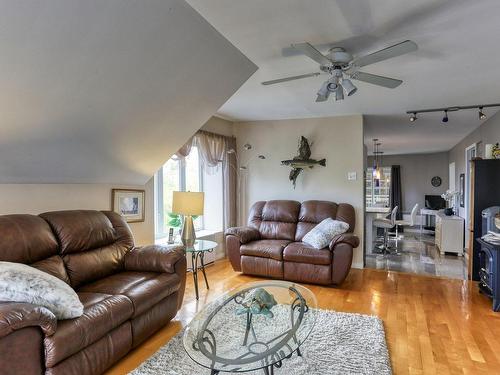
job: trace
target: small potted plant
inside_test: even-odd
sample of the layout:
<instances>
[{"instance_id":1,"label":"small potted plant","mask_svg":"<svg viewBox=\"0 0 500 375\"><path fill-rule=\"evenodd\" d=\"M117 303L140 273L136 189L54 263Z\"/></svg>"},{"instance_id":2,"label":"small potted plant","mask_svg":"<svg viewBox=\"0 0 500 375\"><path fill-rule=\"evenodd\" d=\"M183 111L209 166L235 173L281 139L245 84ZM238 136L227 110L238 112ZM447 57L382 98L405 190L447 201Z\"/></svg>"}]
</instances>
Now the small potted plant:
<instances>
[{"instance_id":1,"label":"small potted plant","mask_svg":"<svg viewBox=\"0 0 500 375\"><path fill-rule=\"evenodd\" d=\"M441 195L441 197L447 202L446 206L448 207L444 210L445 215L450 216L454 215L454 209L456 197L458 196L459 192L450 190L447 190L446 192Z\"/></svg>"}]
</instances>

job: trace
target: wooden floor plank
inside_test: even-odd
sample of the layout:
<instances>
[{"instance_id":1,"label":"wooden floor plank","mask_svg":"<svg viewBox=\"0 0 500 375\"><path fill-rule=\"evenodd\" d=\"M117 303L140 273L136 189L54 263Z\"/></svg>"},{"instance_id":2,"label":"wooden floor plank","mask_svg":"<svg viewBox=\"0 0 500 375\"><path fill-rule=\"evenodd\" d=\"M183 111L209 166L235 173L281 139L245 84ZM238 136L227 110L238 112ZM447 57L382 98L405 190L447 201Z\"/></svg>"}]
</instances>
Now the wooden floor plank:
<instances>
[{"instance_id":1,"label":"wooden floor plank","mask_svg":"<svg viewBox=\"0 0 500 375\"><path fill-rule=\"evenodd\" d=\"M491 312L491 302L477 291L477 285L472 282L368 269L360 270L353 269L343 285L339 287L308 286L316 295L319 308L340 311L378 315L384 322L391 360L395 374L423 375L432 374L472 375L483 374L500 374L500 313ZM226 291L245 283L263 279L242 275L233 271L228 261L224 259L209 267L207 272L211 289L207 291L200 287L200 301L195 301L192 277L188 274L184 304L175 319L109 370L107 375L120 375L128 373L154 353L184 327L202 307Z\"/></svg>"}]
</instances>

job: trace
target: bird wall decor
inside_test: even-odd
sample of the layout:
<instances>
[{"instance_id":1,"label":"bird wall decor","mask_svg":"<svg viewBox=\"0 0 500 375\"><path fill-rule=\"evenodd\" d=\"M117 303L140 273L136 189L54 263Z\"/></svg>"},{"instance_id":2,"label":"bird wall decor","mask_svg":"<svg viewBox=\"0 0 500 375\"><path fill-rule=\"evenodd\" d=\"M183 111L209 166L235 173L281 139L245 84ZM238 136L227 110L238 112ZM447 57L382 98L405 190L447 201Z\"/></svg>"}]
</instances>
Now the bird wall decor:
<instances>
[{"instance_id":1,"label":"bird wall decor","mask_svg":"<svg viewBox=\"0 0 500 375\"><path fill-rule=\"evenodd\" d=\"M311 152L310 145L307 139L302 135L299 142L298 155L291 159L281 161L281 165L290 166L292 169L289 175L289 179L292 183L295 190L296 184L296 180L303 170L307 168L312 169L316 165L326 167L326 159L324 158L320 160L311 159Z\"/></svg>"}]
</instances>

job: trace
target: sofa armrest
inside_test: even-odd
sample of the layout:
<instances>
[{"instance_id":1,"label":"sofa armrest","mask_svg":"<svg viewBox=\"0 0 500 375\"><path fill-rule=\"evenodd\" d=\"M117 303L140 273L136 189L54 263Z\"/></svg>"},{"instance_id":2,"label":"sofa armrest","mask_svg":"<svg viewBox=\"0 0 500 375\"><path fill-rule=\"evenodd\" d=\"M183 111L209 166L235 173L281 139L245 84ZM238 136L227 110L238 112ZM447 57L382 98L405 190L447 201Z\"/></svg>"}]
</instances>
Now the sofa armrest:
<instances>
[{"instance_id":1,"label":"sofa armrest","mask_svg":"<svg viewBox=\"0 0 500 375\"><path fill-rule=\"evenodd\" d=\"M261 239L261 237L260 233L257 229L249 227L231 227L233 228L229 228L225 231L225 235L232 235L238 238L241 244L242 244Z\"/></svg>"},{"instance_id":2,"label":"sofa armrest","mask_svg":"<svg viewBox=\"0 0 500 375\"><path fill-rule=\"evenodd\" d=\"M329 246L330 250L334 251L335 247L341 243L345 243L349 245L353 248L355 248L359 246L359 238L352 233L344 233L339 235L338 235L333 238Z\"/></svg>"},{"instance_id":3,"label":"sofa armrest","mask_svg":"<svg viewBox=\"0 0 500 375\"><path fill-rule=\"evenodd\" d=\"M150 246L138 247L133 249L125 255L124 266L127 271L159 272L170 273L176 273L176 264L181 261L185 261L184 248L178 245L170 246L148 245Z\"/></svg>"},{"instance_id":4,"label":"sofa armrest","mask_svg":"<svg viewBox=\"0 0 500 375\"><path fill-rule=\"evenodd\" d=\"M25 327L36 326L40 327L45 336L50 336L55 333L57 326L57 320L55 316L51 311L44 307L35 305L29 303L11 302L0 302L0 338L10 334Z\"/></svg>"}]
</instances>

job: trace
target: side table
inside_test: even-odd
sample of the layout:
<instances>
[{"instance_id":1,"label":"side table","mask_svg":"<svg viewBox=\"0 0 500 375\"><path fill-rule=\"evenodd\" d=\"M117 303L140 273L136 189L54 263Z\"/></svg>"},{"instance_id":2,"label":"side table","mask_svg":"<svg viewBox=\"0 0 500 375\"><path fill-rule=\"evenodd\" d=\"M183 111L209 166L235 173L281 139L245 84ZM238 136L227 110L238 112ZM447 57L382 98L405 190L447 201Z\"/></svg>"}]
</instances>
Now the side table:
<instances>
[{"instance_id":1,"label":"side table","mask_svg":"<svg viewBox=\"0 0 500 375\"><path fill-rule=\"evenodd\" d=\"M186 255L191 254L192 263L192 267L188 270L192 272L194 284L195 288L196 300L199 300L198 277L198 271L201 270L203 274L207 290L209 286L205 270L204 257L205 253L211 252L218 246L217 242L206 240L197 240L192 247L186 247L185 250Z\"/></svg>"}]
</instances>

